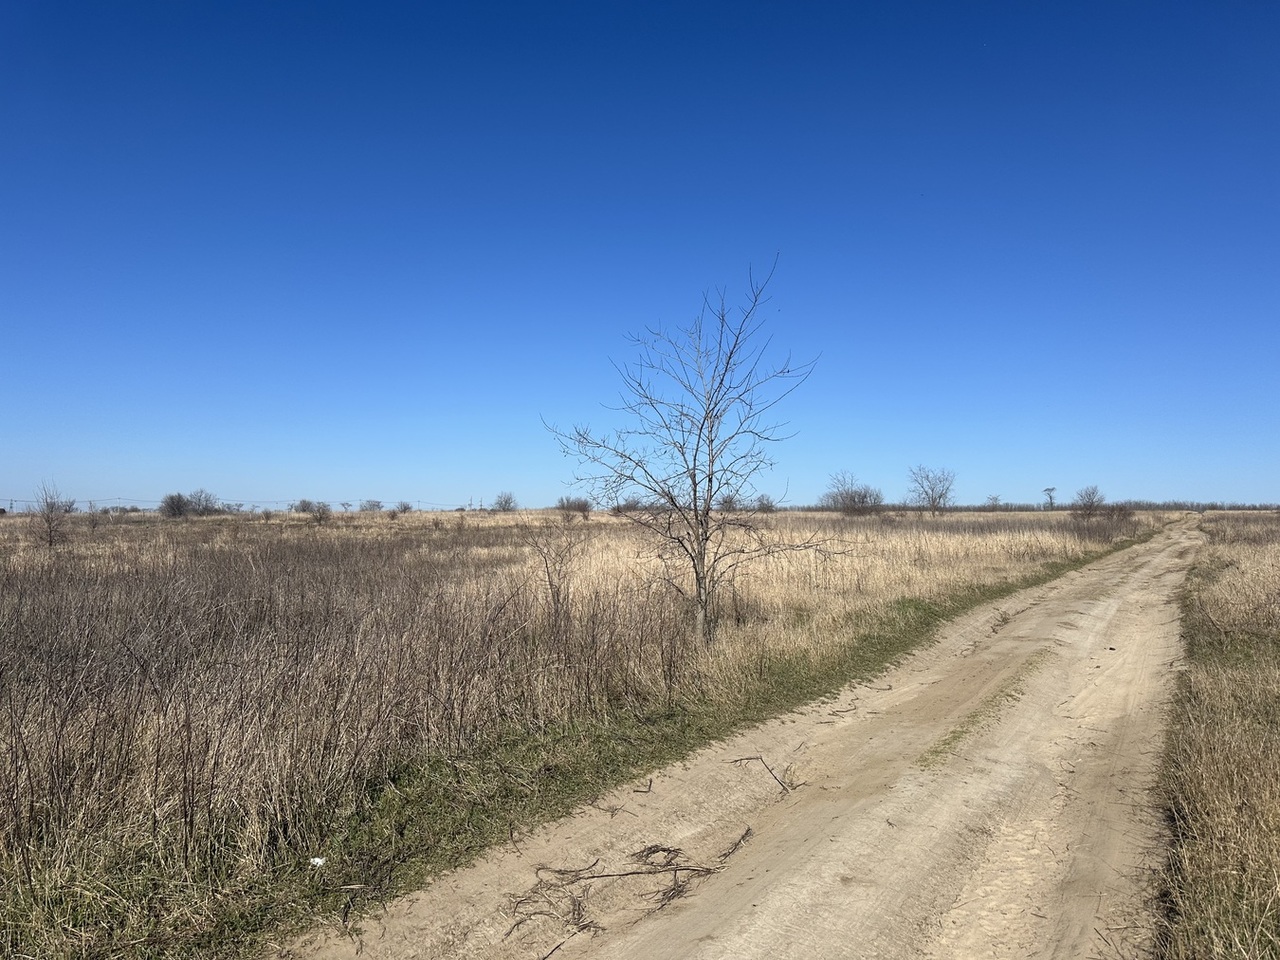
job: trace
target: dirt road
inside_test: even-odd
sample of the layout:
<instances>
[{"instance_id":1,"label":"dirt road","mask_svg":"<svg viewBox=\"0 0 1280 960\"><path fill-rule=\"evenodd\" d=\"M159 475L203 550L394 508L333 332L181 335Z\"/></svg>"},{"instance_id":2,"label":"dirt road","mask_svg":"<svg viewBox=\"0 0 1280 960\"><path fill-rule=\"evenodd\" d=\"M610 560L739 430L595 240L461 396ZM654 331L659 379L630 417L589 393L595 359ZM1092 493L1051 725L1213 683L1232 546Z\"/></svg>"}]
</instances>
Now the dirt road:
<instances>
[{"instance_id":1,"label":"dirt road","mask_svg":"<svg viewBox=\"0 0 1280 960\"><path fill-rule=\"evenodd\" d=\"M1108 957L1141 955L1150 934L1145 883L1157 855L1158 829L1148 796L1160 743L1162 716L1179 652L1176 594L1199 539L1186 521L1142 545L949 624L939 642L874 683L848 689L838 699L762 725L619 791L393 906L353 940L329 932L284 951L295 958L438 958L849 958Z\"/></svg>"}]
</instances>

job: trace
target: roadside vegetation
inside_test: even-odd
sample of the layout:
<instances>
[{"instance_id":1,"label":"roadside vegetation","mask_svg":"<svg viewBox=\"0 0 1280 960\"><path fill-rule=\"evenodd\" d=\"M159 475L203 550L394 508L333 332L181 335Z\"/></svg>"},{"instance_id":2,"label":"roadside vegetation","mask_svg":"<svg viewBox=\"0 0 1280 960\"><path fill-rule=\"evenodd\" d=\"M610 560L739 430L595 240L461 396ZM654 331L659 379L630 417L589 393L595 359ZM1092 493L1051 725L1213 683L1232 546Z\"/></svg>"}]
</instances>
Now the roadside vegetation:
<instances>
[{"instance_id":1,"label":"roadside vegetation","mask_svg":"<svg viewBox=\"0 0 1280 960\"><path fill-rule=\"evenodd\" d=\"M1280 778L1276 771L1280 753L1280 512L1207 514L1202 525L1208 541L1188 579L1183 603L1183 630L1189 664L1176 701L1166 756L1164 784L1173 843L1162 887L1166 922L1161 945L1165 960L1211 957L1280 958Z\"/></svg>"},{"instance_id":2,"label":"roadside vegetation","mask_svg":"<svg viewBox=\"0 0 1280 960\"><path fill-rule=\"evenodd\" d=\"M767 513L753 518L781 538L823 547L764 556L722 584L714 599L715 643L691 628L690 600L671 587L671 569L648 549L643 530L619 515L514 510L484 514L387 511L214 515L68 514L58 543L16 518L0 519L0 955L18 958L227 956L255 950L268 937L315 920L353 922L362 909L637 774L740 726L834 691L851 679L870 676L930 637L940 621L1031 581L1044 580L1163 523L1156 513L1078 520L1065 513Z\"/></svg>"}]
</instances>

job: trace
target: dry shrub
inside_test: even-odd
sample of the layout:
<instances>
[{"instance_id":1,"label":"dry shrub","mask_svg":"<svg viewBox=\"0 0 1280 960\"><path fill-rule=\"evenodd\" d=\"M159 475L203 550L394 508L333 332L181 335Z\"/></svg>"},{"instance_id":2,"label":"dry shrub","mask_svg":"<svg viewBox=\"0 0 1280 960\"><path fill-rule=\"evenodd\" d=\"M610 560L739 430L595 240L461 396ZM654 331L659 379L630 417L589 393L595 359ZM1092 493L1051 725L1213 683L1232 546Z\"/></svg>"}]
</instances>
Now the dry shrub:
<instances>
[{"instance_id":1,"label":"dry shrub","mask_svg":"<svg viewBox=\"0 0 1280 960\"><path fill-rule=\"evenodd\" d=\"M229 914L251 912L272 885L307 873L310 858L326 854L405 772L435 763L462 763L512 733L693 705L710 708L746 699L778 656L820 658L857 637L853 626L904 596L941 596L965 584L1021 577L1045 563L1078 557L1100 544L1058 515L952 515L894 523L781 513L770 515L782 535L823 532L827 550L771 557L729 586L719 599L720 641L709 651L693 641L687 610L637 531L624 518L552 519L529 514L453 517L359 513L320 527L301 518L211 517L175 524L144 518L115 524L58 552L39 549L13 524L0 531L0 768L0 954L38 956L180 955L218 948Z\"/></svg>"}]
</instances>

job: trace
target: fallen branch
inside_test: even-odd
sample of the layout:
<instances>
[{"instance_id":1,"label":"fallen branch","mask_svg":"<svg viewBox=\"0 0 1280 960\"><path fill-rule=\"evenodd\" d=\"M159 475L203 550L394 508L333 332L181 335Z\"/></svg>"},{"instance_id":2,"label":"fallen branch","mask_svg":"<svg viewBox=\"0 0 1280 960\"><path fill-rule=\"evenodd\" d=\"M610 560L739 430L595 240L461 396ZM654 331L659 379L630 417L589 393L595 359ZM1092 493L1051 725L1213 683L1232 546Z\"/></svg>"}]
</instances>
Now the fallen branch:
<instances>
[{"instance_id":1,"label":"fallen branch","mask_svg":"<svg viewBox=\"0 0 1280 960\"><path fill-rule=\"evenodd\" d=\"M759 761L782 789L784 794L789 794L794 787L794 784L789 784L780 779L774 771L760 755L738 758L727 762L737 765L743 764L752 761Z\"/></svg>"},{"instance_id":2,"label":"fallen branch","mask_svg":"<svg viewBox=\"0 0 1280 960\"><path fill-rule=\"evenodd\" d=\"M722 862L726 860L737 852L746 842L752 838L753 834L752 828L748 826L740 837L727 849L719 855L717 859Z\"/></svg>"}]
</instances>

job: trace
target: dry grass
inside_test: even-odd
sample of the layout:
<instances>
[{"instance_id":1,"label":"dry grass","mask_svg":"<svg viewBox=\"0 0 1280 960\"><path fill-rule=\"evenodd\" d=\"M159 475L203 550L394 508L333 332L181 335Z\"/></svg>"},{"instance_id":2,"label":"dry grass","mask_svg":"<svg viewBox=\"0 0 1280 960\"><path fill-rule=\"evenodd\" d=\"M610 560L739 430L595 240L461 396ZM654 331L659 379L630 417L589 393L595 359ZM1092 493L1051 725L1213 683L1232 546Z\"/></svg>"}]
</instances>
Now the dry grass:
<instances>
[{"instance_id":1,"label":"dry grass","mask_svg":"<svg viewBox=\"0 0 1280 960\"><path fill-rule=\"evenodd\" d=\"M1203 525L1210 543L1189 581L1184 604L1184 628L1189 658L1186 680L1178 701L1167 755L1166 784L1174 845L1164 879L1167 919L1162 955L1177 959L1209 957L1280 958L1280 776L1275 765L1280 754L1280 514L1208 514Z\"/></svg>"},{"instance_id":2,"label":"dry grass","mask_svg":"<svg viewBox=\"0 0 1280 960\"><path fill-rule=\"evenodd\" d=\"M869 641L864 629L916 611L904 598L944 600L966 589L1020 579L1160 522L1149 515L1122 529L1074 524L1064 515L983 514L846 520L824 515L778 514L769 520L787 533L823 532L831 550L771 557L722 594L718 643L710 650L692 640L687 609L659 576L646 544L624 520L604 517L569 524L539 515L339 516L322 526L294 517L224 517L166 523L146 516L77 526L68 545L53 550L34 541L18 521L0 523L0 953L14 958L227 955L283 917L357 887L383 891L400 863L428 854L437 865L456 862L510 826L510 811L563 779L570 794L594 783L569 776L588 739L536 741L541 732L603 728L606 753L664 712L706 718L746 717L839 682L849 651Z\"/></svg>"}]
</instances>

